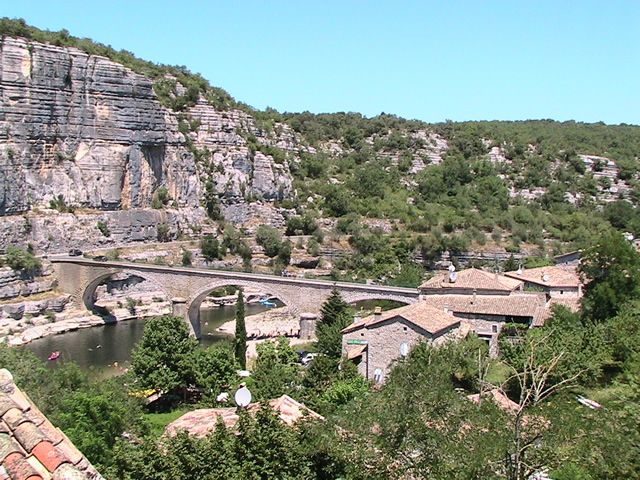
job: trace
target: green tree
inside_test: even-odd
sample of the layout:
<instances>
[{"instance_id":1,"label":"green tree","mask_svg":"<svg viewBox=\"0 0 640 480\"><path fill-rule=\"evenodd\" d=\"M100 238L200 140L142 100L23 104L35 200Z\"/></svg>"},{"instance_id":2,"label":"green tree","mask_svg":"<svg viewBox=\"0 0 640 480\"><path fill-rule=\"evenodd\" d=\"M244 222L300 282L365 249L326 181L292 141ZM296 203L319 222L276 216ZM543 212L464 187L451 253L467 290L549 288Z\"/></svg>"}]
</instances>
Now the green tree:
<instances>
[{"instance_id":1,"label":"green tree","mask_svg":"<svg viewBox=\"0 0 640 480\"><path fill-rule=\"evenodd\" d=\"M227 392L233 387L237 377L236 372L239 366L235 356L234 348L227 342L218 342L205 349L197 349L193 358L196 385L202 389L204 393L203 402L214 406L217 395L223 392Z\"/></svg>"},{"instance_id":2,"label":"green tree","mask_svg":"<svg viewBox=\"0 0 640 480\"><path fill-rule=\"evenodd\" d=\"M236 323L234 345L234 352L236 360L244 370L246 367L247 333L245 323L245 307L242 289L238 289L235 319Z\"/></svg>"},{"instance_id":3,"label":"green tree","mask_svg":"<svg viewBox=\"0 0 640 480\"><path fill-rule=\"evenodd\" d=\"M200 244L201 252L206 261L209 262L220 258L220 248L219 243L217 239L211 235L207 235L202 238Z\"/></svg>"},{"instance_id":4,"label":"green tree","mask_svg":"<svg viewBox=\"0 0 640 480\"><path fill-rule=\"evenodd\" d=\"M92 463L99 467L112 464L113 448L118 438L125 432L132 434L146 433L146 426L142 421L143 413L140 404L127 394L123 387L117 384L117 380L110 381L94 384L89 388L69 392L61 403L59 413L53 415L55 424L64 430L76 447L82 451Z\"/></svg>"},{"instance_id":5,"label":"green tree","mask_svg":"<svg viewBox=\"0 0 640 480\"><path fill-rule=\"evenodd\" d=\"M132 370L141 388L151 388L166 392L171 392L187 387L193 380L193 356L198 344L196 340L189 335L189 330L183 318L169 315L151 318L145 325L143 335L141 339L132 352Z\"/></svg>"},{"instance_id":6,"label":"green tree","mask_svg":"<svg viewBox=\"0 0 640 480\"><path fill-rule=\"evenodd\" d=\"M192 264L192 254L190 250L183 249L182 252L182 257L181 261L183 266L191 266Z\"/></svg>"},{"instance_id":7,"label":"green tree","mask_svg":"<svg viewBox=\"0 0 640 480\"><path fill-rule=\"evenodd\" d=\"M29 275L34 275L41 269L42 265L40 260L31 253L16 246L11 245L7 247L5 261L7 265L14 270L23 272Z\"/></svg>"},{"instance_id":8,"label":"green tree","mask_svg":"<svg viewBox=\"0 0 640 480\"><path fill-rule=\"evenodd\" d=\"M333 289L328 299L321 307L321 317L317 324L316 331L318 350L329 357L336 358L340 358L342 354L342 330L351 323L351 310L348 304L346 303L337 289Z\"/></svg>"},{"instance_id":9,"label":"green tree","mask_svg":"<svg viewBox=\"0 0 640 480\"><path fill-rule=\"evenodd\" d=\"M261 343L256 347L258 355L251 380L252 384L251 389L259 400L269 400L283 395L292 393L298 380L300 370L297 361L298 357L296 353L291 347L288 340L284 337L279 337L278 339Z\"/></svg>"},{"instance_id":10,"label":"green tree","mask_svg":"<svg viewBox=\"0 0 640 480\"><path fill-rule=\"evenodd\" d=\"M282 245L282 238L279 231L275 228L267 225L260 225L256 231L256 242L263 248L266 255L271 258L276 257L280 252Z\"/></svg>"},{"instance_id":11,"label":"green tree","mask_svg":"<svg viewBox=\"0 0 640 480\"><path fill-rule=\"evenodd\" d=\"M614 316L626 302L640 297L640 255L631 243L626 240L619 232L609 232L601 237L594 246L586 250L583 254L579 268L580 274L585 285L582 303L584 317L599 322Z\"/></svg>"}]
</instances>

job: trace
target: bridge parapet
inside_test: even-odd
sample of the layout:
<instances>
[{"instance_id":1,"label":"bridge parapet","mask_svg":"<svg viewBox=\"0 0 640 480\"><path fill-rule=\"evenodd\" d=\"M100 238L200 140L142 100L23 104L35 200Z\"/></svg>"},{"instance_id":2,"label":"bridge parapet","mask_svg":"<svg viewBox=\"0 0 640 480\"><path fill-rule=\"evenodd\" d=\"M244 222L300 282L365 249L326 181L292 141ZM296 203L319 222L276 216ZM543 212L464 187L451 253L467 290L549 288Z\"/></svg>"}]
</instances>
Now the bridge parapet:
<instances>
[{"instance_id":1,"label":"bridge parapet","mask_svg":"<svg viewBox=\"0 0 640 480\"><path fill-rule=\"evenodd\" d=\"M51 259L57 273L61 290L73 295L77 302L81 302L89 309L93 308L93 298L95 290L100 283L113 274L119 272L134 274L153 282L164 291L169 299L182 298L185 302L175 302L174 313L185 317L194 333L199 337L200 327L200 306L204 298L212 291L221 287L232 285L266 291L281 300L293 315L297 315L303 312L318 312L333 288L337 288L348 303L366 300L393 300L405 303L412 303L418 300L419 294L417 289L295 278L240 272L162 266L124 262L100 262L83 258L66 257Z\"/></svg>"}]
</instances>

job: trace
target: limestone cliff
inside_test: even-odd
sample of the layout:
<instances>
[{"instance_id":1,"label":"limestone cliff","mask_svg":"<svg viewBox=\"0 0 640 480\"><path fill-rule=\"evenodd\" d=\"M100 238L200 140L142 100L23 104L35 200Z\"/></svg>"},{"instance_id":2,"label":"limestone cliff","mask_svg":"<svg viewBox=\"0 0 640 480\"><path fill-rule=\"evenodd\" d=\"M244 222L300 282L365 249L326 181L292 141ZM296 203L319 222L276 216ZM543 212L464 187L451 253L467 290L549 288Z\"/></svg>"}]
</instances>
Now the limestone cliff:
<instances>
[{"instance_id":1,"label":"limestone cliff","mask_svg":"<svg viewBox=\"0 0 640 480\"><path fill-rule=\"evenodd\" d=\"M212 179L216 193L227 202L244 202L246 198L273 199L291 194L291 177L287 163L276 163L272 157L248 148L246 137L253 136L259 144L275 144L283 140L264 136L249 115L238 110L218 111L203 99L187 112L188 118L200 125L195 132L179 132L179 115L160 104L154 92L152 80L104 57L89 55L75 48L60 47L4 36L0 45L0 215L25 212L35 207L46 207L53 198L61 194L67 204L94 209L109 210L149 207L155 190L161 186L166 187L175 207L199 207L202 197L202 179ZM206 148L210 156L198 165L184 135L189 135L197 148Z\"/></svg>"}]
</instances>

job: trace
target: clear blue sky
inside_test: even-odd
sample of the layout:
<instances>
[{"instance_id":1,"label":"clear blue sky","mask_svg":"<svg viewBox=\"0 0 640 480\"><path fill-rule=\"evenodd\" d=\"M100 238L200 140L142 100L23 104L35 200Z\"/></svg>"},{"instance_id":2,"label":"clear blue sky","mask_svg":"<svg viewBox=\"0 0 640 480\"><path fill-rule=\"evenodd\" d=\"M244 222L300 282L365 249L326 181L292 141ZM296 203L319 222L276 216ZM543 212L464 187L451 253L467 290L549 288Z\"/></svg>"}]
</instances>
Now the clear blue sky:
<instances>
[{"instance_id":1,"label":"clear blue sky","mask_svg":"<svg viewBox=\"0 0 640 480\"><path fill-rule=\"evenodd\" d=\"M184 65L229 91L234 97L258 108L271 106L281 111L308 111L317 112L357 111L369 116L384 112L427 121L548 118L640 124L640 1L540 0L468 1L242 0L234 1L0 0L0 16L21 17L36 27L53 30L66 28L75 36L85 36L156 62Z\"/></svg>"}]
</instances>

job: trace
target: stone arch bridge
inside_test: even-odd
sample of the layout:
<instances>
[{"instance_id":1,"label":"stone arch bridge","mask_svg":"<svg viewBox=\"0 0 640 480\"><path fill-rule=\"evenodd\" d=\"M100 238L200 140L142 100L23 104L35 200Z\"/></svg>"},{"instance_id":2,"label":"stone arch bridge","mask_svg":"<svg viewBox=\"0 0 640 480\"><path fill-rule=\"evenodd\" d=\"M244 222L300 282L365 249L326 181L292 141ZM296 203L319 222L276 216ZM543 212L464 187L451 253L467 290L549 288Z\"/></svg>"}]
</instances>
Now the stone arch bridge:
<instances>
[{"instance_id":1,"label":"stone arch bridge","mask_svg":"<svg viewBox=\"0 0 640 480\"><path fill-rule=\"evenodd\" d=\"M310 279L306 279L260 274L187 267L174 267L118 261L99 261L76 257L50 257L57 274L59 289L66 293L71 294L76 302L84 305L91 311L94 307L94 295L97 287L115 273L126 273L139 276L156 284L171 299L175 315L184 316L194 335L200 338L200 306L205 297L213 290L229 285L251 287L268 292L282 301L291 313L318 312L333 288L337 288L348 303L352 303L364 300L392 300L408 304L418 300L419 293L418 289Z\"/></svg>"}]
</instances>

